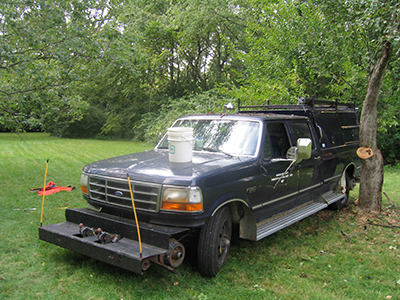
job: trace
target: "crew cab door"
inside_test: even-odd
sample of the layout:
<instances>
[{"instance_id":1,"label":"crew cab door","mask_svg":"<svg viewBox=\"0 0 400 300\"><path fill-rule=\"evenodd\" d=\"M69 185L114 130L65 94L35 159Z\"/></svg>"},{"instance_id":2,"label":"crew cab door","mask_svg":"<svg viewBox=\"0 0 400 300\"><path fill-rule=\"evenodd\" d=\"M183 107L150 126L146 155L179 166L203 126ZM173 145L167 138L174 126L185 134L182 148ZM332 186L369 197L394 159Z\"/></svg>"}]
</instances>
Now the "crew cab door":
<instances>
[{"instance_id":1,"label":"crew cab door","mask_svg":"<svg viewBox=\"0 0 400 300\"><path fill-rule=\"evenodd\" d=\"M294 120L290 122L290 135L292 144L296 145L298 138L309 138L312 142L312 150L310 158L301 160L295 167L294 170L298 175L298 191L299 193L296 202L297 206L316 198L323 180L322 167L322 161L317 146L315 137L316 135L309 123L308 120Z\"/></svg>"},{"instance_id":2,"label":"crew cab door","mask_svg":"<svg viewBox=\"0 0 400 300\"><path fill-rule=\"evenodd\" d=\"M286 159L287 150L292 146L291 140L288 134L288 125L286 121L277 121L275 122L266 122L264 126L263 149L261 166L263 177L263 197L261 201L257 206L258 211L255 211L255 215L259 217L259 221L265 218L271 217L275 214L294 208L298 190L298 176L296 172L293 172L293 165L291 160Z\"/></svg>"}]
</instances>

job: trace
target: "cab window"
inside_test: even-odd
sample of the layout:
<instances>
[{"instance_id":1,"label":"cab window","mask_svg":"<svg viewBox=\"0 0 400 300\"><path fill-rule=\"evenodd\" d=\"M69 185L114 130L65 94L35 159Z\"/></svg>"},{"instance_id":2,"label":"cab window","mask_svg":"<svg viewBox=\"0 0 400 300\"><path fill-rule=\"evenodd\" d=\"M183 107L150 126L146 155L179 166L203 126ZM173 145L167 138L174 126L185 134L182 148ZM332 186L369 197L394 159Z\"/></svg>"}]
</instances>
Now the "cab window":
<instances>
[{"instance_id":1,"label":"cab window","mask_svg":"<svg viewBox=\"0 0 400 300\"><path fill-rule=\"evenodd\" d=\"M294 141L292 142L296 143L297 139L302 138L308 138L312 140L312 148L310 149L315 150L316 148L316 143L315 143L308 123L306 122L292 122Z\"/></svg>"},{"instance_id":2,"label":"cab window","mask_svg":"<svg viewBox=\"0 0 400 300\"><path fill-rule=\"evenodd\" d=\"M290 145L286 129L284 123L275 122L277 123L271 123L267 124L267 129L264 144L264 158L285 158L288 148L289 150Z\"/></svg>"}]
</instances>

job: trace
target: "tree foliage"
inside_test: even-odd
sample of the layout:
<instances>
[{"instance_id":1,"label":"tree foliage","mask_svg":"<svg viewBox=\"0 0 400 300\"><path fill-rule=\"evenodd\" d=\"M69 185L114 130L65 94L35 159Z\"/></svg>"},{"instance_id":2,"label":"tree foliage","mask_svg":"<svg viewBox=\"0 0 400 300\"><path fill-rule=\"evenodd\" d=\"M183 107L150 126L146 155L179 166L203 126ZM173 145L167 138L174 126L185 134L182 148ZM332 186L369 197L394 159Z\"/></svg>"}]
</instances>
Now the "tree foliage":
<instances>
[{"instance_id":1,"label":"tree foliage","mask_svg":"<svg viewBox=\"0 0 400 300\"><path fill-rule=\"evenodd\" d=\"M19 0L0 3L0 129L20 130L41 128L55 135L76 137L101 135L124 138L151 139L177 114L190 113L204 107L216 111L224 98L240 98L247 103L295 103L298 97L309 96L354 101L361 107L366 93L369 73L379 55L382 42L390 40L395 50L388 65L378 104L378 142L386 163L397 164L400 158L394 148L399 142L399 74L398 32L393 17L398 8L396 1L366 0L337 1L323 0L310 1L304 0L279 1L271 0L176 0L105 0L71 1ZM383 139L385 133L391 139Z\"/></svg>"},{"instance_id":2,"label":"tree foliage","mask_svg":"<svg viewBox=\"0 0 400 300\"><path fill-rule=\"evenodd\" d=\"M110 135L124 138L145 136L139 130L143 114L152 114L175 99L181 99L212 90L218 84L234 82L244 67L242 61L236 54L248 47L245 38L246 17L243 0L189 1L170 2L165 0L151 1L144 0L110 1L33 1L26 0L2 3L1 25L1 69L0 91L1 103L0 114L2 127L18 130L29 128L31 123L36 123L52 134L62 136L79 136Z\"/></svg>"},{"instance_id":3,"label":"tree foliage","mask_svg":"<svg viewBox=\"0 0 400 300\"><path fill-rule=\"evenodd\" d=\"M31 122L43 122L47 117L57 121L66 118L73 120L80 118L88 104L75 89L81 82L89 79L87 69L91 62L101 58L101 48L98 39L104 21L102 11L107 7L100 1L36 1L23 0L19 1L7 1L0 4L0 53L1 57L0 66L0 121L3 126L15 129L21 129Z\"/></svg>"},{"instance_id":4,"label":"tree foliage","mask_svg":"<svg viewBox=\"0 0 400 300\"><path fill-rule=\"evenodd\" d=\"M322 98L335 98L344 101L355 101L360 107L365 99L370 71L380 56L382 43L389 42L398 50L399 35L397 25L398 6L397 1L332 1L328 0L310 1L275 1L251 0L253 18L248 23L247 32L248 52L242 54L246 71L241 78L241 85L236 88L226 89L227 93L235 97L239 97L255 103L261 103L267 100L277 103L294 103L299 96L314 96ZM379 148L383 148L385 161L394 164L399 161L400 156L388 144L396 144L399 130L397 115L399 106L398 83L398 70L399 52L395 52L388 63L386 78L380 93L378 108L378 131L382 134L390 133L390 143L384 144L388 137L379 136Z\"/></svg>"}]
</instances>

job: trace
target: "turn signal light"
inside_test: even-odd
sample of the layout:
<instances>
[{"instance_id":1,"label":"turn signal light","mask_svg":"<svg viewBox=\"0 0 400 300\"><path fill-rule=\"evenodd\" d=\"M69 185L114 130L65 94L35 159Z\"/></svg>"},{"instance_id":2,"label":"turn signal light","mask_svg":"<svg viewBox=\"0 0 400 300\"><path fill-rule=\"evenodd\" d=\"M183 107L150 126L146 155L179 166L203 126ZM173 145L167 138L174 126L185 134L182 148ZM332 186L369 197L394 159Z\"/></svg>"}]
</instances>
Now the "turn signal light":
<instances>
[{"instance_id":1,"label":"turn signal light","mask_svg":"<svg viewBox=\"0 0 400 300\"><path fill-rule=\"evenodd\" d=\"M86 194L88 194L88 188L84 186L81 186L81 191Z\"/></svg>"},{"instance_id":2,"label":"turn signal light","mask_svg":"<svg viewBox=\"0 0 400 300\"><path fill-rule=\"evenodd\" d=\"M179 203L163 202L162 205L162 209L164 210L168 210L183 211L194 212L201 211L202 209L202 203L193 204L183 203Z\"/></svg>"}]
</instances>

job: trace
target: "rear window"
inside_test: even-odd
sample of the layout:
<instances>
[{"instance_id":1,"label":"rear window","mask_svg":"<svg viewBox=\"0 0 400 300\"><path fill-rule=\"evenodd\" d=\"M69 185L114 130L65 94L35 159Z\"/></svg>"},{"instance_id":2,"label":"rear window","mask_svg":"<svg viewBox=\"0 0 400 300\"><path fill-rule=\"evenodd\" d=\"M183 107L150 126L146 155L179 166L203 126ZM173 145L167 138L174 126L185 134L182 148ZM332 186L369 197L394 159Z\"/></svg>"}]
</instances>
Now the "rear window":
<instances>
[{"instance_id":1,"label":"rear window","mask_svg":"<svg viewBox=\"0 0 400 300\"><path fill-rule=\"evenodd\" d=\"M317 123L320 127L322 132L322 136L321 141L323 147L332 147L336 146L343 145L345 141L343 131L341 127L340 120L338 114L322 114L316 117Z\"/></svg>"},{"instance_id":2,"label":"rear window","mask_svg":"<svg viewBox=\"0 0 400 300\"><path fill-rule=\"evenodd\" d=\"M359 127L357 119L357 115L353 113L324 113L317 116L316 120L322 132L322 137L321 139L322 147L332 147L342 145L348 143L354 142L358 142L359 138Z\"/></svg>"}]
</instances>

